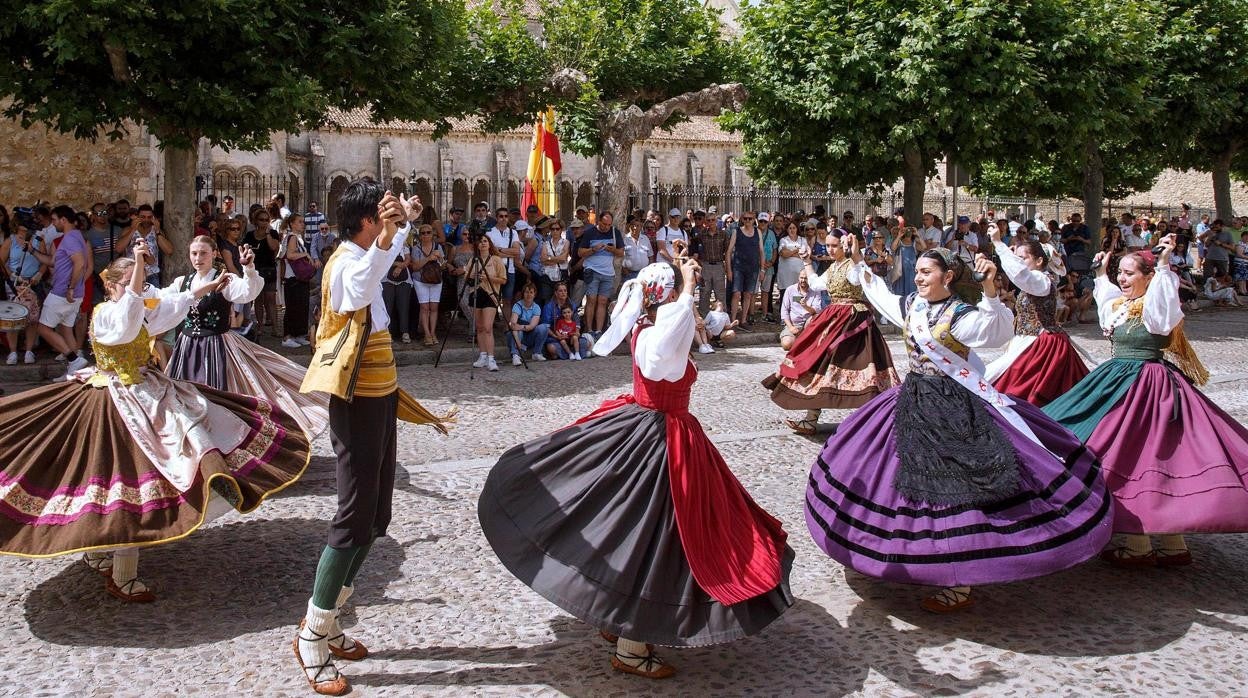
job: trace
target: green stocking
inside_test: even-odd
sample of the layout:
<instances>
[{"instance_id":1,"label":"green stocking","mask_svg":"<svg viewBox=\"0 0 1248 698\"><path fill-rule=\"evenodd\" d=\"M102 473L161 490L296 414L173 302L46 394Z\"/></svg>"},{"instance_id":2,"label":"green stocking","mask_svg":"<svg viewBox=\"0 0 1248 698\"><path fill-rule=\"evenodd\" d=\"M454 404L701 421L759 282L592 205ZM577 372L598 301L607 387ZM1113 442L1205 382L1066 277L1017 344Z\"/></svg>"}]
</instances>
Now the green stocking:
<instances>
[{"instance_id":1,"label":"green stocking","mask_svg":"<svg viewBox=\"0 0 1248 698\"><path fill-rule=\"evenodd\" d=\"M347 575L344 582L344 586L353 586L356 577L365 559L368 555L373 544L372 542L363 546L356 548L356 554L350 565Z\"/></svg>"},{"instance_id":2,"label":"green stocking","mask_svg":"<svg viewBox=\"0 0 1248 698\"><path fill-rule=\"evenodd\" d=\"M323 550L318 565L313 589L312 602L316 608L329 610L335 608L339 592L347 582L348 575L352 575L353 562L360 551L366 551L367 547L334 548L327 545Z\"/></svg>"}]
</instances>

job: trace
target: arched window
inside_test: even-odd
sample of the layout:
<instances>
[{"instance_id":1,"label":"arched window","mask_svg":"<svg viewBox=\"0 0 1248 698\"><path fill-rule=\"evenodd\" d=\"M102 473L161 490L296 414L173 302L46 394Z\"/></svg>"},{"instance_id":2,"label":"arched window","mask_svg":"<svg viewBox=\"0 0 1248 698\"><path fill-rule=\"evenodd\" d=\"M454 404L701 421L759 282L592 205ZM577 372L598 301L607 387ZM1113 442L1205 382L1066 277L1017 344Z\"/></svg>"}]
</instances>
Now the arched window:
<instances>
[{"instance_id":1,"label":"arched window","mask_svg":"<svg viewBox=\"0 0 1248 698\"><path fill-rule=\"evenodd\" d=\"M347 177L339 175L333 178L330 187L328 195L325 213L330 224L336 226L338 223L338 207L339 201L349 184Z\"/></svg>"},{"instance_id":2,"label":"arched window","mask_svg":"<svg viewBox=\"0 0 1248 698\"><path fill-rule=\"evenodd\" d=\"M452 206L466 211L470 211L469 200L469 193L466 181L463 179L455 179L452 186Z\"/></svg>"},{"instance_id":3,"label":"arched window","mask_svg":"<svg viewBox=\"0 0 1248 698\"><path fill-rule=\"evenodd\" d=\"M406 180L402 177L396 176L391 178L390 187L390 191L396 194L402 194L407 195L408 193Z\"/></svg>"},{"instance_id":4,"label":"arched window","mask_svg":"<svg viewBox=\"0 0 1248 698\"><path fill-rule=\"evenodd\" d=\"M510 208L515 208L520 206L520 197L518 185L515 180L508 180L507 185L507 206Z\"/></svg>"},{"instance_id":5,"label":"arched window","mask_svg":"<svg viewBox=\"0 0 1248 698\"><path fill-rule=\"evenodd\" d=\"M434 198L433 191L429 180L424 177L416 179L414 194L419 197L425 209L432 212L435 217L440 213L435 210L437 203Z\"/></svg>"},{"instance_id":6,"label":"arched window","mask_svg":"<svg viewBox=\"0 0 1248 698\"><path fill-rule=\"evenodd\" d=\"M491 193L489 182L484 179L478 179L474 185L472 195L472 206L476 206L477 203L484 202L491 204ZM490 204L490 209L495 208Z\"/></svg>"},{"instance_id":7,"label":"arched window","mask_svg":"<svg viewBox=\"0 0 1248 698\"><path fill-rule=\"evenodd\" d=\"M304 210L303 203L303 198L302 179L293 171L288 173L287 184L286 188L287 206L292 212L301 212Z\"/></svg>"},{"instance_id":8,"label":"arched window","mask_svg":"<svg viewBox=\"0 0 1248 698\"><path fill-rule=\"evenodd\" d=\"M592 184L588 182L582 182L578 188L574 207L584 206L589 207L594 206L594 190Z\"/></svg>"},{"instance_id":9,"label":"arched window","mask_svg":"<svg viewBox=\"0 0 1248 698\"><path fill-rule=\"evenodd\" d=\"M568 181L559 182L558 206L558 210L555 214L566 223L572 218L575 206L574 201L574 191L572 183Z\"/></svg>"}]
</instances>

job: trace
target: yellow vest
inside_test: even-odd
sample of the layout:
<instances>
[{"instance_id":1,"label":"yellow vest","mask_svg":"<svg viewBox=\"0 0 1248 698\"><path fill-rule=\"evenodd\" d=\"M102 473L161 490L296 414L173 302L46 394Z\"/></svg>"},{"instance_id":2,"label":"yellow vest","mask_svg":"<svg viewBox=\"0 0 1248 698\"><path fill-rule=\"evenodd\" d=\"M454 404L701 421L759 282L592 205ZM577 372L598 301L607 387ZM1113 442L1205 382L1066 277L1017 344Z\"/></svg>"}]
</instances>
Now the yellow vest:
<instances>
[{"instance_id":1,"label":"yellow vest","mask_svg":"<svg viewBox=\"0 0 1248 698\"><path fill-rule=\"evenodd\" d=\"M368 306L346 314L334 311L330 299L330 280L333 267L345 250L340 246L326 263L322 273L321 298L321 312L312 359L300 389L301 393L326 392L349 402L355 397L384 397L398 391L398 419L417 424L428 424L443 433L447 433L446 424L454 421L455 409L440 417L432 414L409 395L397 387L397 372L389 331L371 332L371 318Z\"/></svg>"}]
</instances>

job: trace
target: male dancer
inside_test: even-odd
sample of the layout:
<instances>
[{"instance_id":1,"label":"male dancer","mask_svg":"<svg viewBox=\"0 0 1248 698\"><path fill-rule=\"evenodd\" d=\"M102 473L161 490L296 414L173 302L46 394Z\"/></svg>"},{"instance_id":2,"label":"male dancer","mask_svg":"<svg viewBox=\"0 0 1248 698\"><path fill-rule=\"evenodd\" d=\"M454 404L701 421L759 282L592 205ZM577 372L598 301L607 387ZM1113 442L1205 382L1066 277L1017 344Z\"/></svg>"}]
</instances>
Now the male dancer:
<instances>
[{"instance_id":1,"label":"male dancer","mask_svg":"<svg viewBox=\"0 0 1248 698\"><path fill-rule=\"evenodd\" d=\"M346 679L337 671L331 656L355 661L368 655L365 647L344 634L338 623L339 609L352 593L354 580L376 537L384 536L389 523L396 464L397 419L432 425L445 434L448 417L435 417L399 388L380 282L402 250L410 225L423 211L418 198L399 199L368 177L352 182L341 197L338 212L342 242L323 268L321 319L316 336L316 350L300 391L330 393L330 436L337 460L338 511L330 526L328 541L319 561L312 596L295 642L295 654L312 688L319 694L341 695L350 690Z\"/></svg>"}]
</instances>

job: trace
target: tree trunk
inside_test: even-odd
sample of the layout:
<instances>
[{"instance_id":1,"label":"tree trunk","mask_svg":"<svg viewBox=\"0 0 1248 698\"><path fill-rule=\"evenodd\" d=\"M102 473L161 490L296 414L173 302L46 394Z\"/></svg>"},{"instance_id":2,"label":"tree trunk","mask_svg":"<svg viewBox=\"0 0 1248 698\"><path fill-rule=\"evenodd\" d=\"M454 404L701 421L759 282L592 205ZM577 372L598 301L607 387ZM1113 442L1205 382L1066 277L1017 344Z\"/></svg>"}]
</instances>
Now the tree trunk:
<instances>
[{"instance_id":1,"label":"tree trunk","mask_svg":"<svg viewBox=\"0 0 1248 698\"><path fill-rule=\"evenodd\" d=\"M601 147L601 161L598 182L600 186L598 209L612 211L621 225L626 218L629 193L629 178L632 160L632 145L650 137L656 128L664 127L676 114L718 116L723 109L740 108L746 99L746 89L738 83L712 85L697 91L684 93L658 103L645 110L634 104L608 114L599 124L602 136Z\"/></svg>"},{"instance_id":2,"label":"tree trunk","mask_svg":"<svg viewBox=\"0 0 1248 698\"><path fill-rule=\"evenodd\" d=\"M1231 164L1235 154L1233 147L1228 147L1227 150L1213 160L1212 173L1212 179L1216 217L1229 223L1234 214L1231 196L1231 178L1230 174Z\"/></svg>"},{"instance_id":3,"label":"tree trunk","mask_svg":"<svg viewBox=\"0 0 1248 698\"><path fill-rule=\"evenodd\" d=\"M170 281L178 276L189 273L191 269L188 256L189 244L194 232L193 216L196 209L195 192L195 177L197 166L197 153L194 147L185 149L171 147L164 149L164 181L163 185L164 217L161 223L163 231L173 245L173 254L163 256L161 265L165 280Z\"/></svg>"},{"instance_id":4,"label":"tree trunk","mask_svg":"<svg viewBox=\"0 0 1248 698\"><path fill-rule=\"evenodd\" d=\"M903 177L904 189L903 187L904 214L907 225L917 225L922 218L926 184L926 171L922 154L916 145L911 144L906 147L903 153L904 162Z\"/></svg>"},{"instance_id":5,"label":"tree trunk","mask_svg":"<svg viewBox=\"0 0 1248 698\"><path fill-rule=\"evenodd\" d=\"M1099 250L1101 233L1103 226L1101 221L1104 192L1104 166L1097 141L1090 139L1084 145L1084 158L1082 178L1082 196L1084 204L1084 220L1092 236L1093 250Z\"/></svg>"},{"instance_id":6,"label":"tree trunk","mask_svg":"<svg viewBox=\"0 0 1248 698\"><path fill-rule=\"evenodd\" d=\"M628 213L627 208L630 191L629 186L629 174L631 170L633 142L626 139L619 133L609 131L603 133L603 143L598 176L599 192L598 211L611 211L620 222L626 220Z\"/></svg>"}]
</instances>

